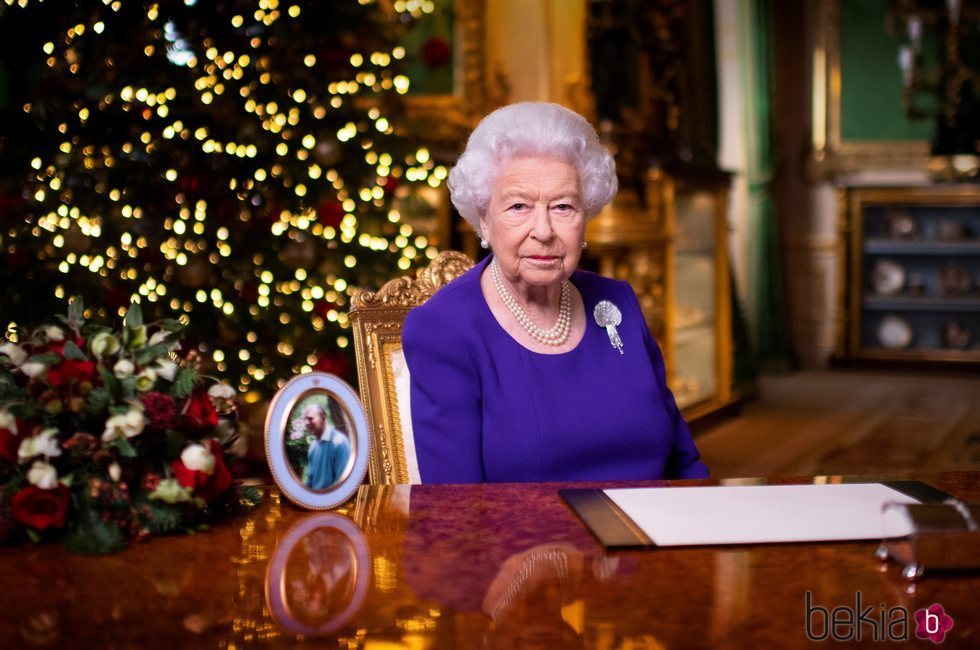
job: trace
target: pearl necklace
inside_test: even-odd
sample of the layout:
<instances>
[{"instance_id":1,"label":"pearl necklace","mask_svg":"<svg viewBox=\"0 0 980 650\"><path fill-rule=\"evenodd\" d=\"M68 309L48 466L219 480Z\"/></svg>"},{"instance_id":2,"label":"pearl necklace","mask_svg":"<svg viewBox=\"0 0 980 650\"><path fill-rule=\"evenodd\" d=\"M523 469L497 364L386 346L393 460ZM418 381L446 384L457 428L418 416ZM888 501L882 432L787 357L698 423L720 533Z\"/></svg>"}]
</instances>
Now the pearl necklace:
<instances>
[{"instance_id":1,"label":"pearl necklace","mask_svg":"<svg viewBox=\"0 0 980 650\"><path fill-rule=\"evenodd\" d=\"M567 554L561 550L555 549L525 557L520 570L505 592L495 601L490 613L491 619L495 622L502 611L506 610L522 592L527 590L529 579L539 563L545 564L557 575L562 596L568 595L569 587L569 575Z\"/></svg>"},{"instance_id":2,"label":"pearl necklace","mask_svg":"<svg viewBox=\"0 0 980 650\"><path fill-rule=\"evenodd\" d=\"M540 343L555 347L563 345L568 339L570 334L571 314L571 295L570 284L566 279L561 282L560 304L558 320L552 328L545 330L536 325L504 285L500 273L495 257L490 266L493 283L501 299L527 334Z\"/></svg>"}]
</instances>

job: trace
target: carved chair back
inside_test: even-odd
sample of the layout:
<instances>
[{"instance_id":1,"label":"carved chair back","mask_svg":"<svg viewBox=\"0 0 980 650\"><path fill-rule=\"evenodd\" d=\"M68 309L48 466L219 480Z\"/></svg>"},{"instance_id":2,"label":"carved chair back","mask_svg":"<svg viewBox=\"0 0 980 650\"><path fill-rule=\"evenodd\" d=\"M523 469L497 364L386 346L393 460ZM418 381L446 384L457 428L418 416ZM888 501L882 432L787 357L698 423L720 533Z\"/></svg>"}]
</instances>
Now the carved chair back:
<instances>
[{"instance_id":1,"label":"carved chair back","mask_svg":"<svg viewBox=\"0 0 980 650\"><path fill-rule=\"evenodd\" d=\"M445 251L438 256L414 278L407 276L389 281L376 292L362 291L354 296L350 312L361 397L367 416L371 438L369 466L369 482L373 484L403 484L420 482L410 415L409 373L402 350L401 336L405 317L411 309L423 303L439 289L473 266L473 262L464 254L454 251Z\"/></svg>"}]
</instances>

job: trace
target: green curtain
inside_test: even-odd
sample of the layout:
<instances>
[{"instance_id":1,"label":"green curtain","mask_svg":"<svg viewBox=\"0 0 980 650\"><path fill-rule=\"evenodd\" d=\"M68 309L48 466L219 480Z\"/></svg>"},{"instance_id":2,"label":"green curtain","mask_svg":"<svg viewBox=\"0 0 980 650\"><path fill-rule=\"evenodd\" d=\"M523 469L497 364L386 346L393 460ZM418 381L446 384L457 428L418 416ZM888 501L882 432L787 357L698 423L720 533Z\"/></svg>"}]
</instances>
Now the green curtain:
<instances>
[{"instance_id":1,"label":"green curtain","mask_svg":"<svg viewBox=\"0 0 980 650\"><path fill-rule=\"evenodd\" d=\"M750 290L755 292L755 345L761 365L765 368L779 368L789 364L790 347L786 321L776 213L771 184L774 165L770 129L772 113L773 65L771 9L770 0L743 0L742 5L740 44L742 49L743 81L745 89L746 169L748 192L748 218L750 242L748 265Z\"/></svg>"}]
</instances>

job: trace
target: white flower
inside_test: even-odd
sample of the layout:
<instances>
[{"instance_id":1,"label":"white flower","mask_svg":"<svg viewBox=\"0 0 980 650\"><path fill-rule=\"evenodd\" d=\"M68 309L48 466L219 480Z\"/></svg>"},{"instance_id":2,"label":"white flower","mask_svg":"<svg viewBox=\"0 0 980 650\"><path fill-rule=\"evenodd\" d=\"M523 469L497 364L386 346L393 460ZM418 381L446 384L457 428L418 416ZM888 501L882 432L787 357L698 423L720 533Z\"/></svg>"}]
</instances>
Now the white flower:
<instances>
[{"instance_id":1,"label":"white flower","mask_svg":"<svg viewBox=\"0 0 980 650\"><path fill-rule=\"evenodd\" d=\"M48 463L41 461L35 461L32 466L27 475L29 483L45 490L56 488L58 484L58 478L56 469Z\"/></svg>"},{"instance_id":2,"label":"white flower","mask_svg":"<svg viewBox=\"0 0 980 650\"><path fill-rule=\"evenodd\" d=\"M39 434L23 440L18 450L18 456L21 462L38 456L53 457L61 456L62 451L60 448L56 437L58 432L53 428L43 429Z\"/></svg>"},{"instance_id":3,"label":"white flower","mask_svg":"<svg viewBox=\"0 0 980 650\"><path fill-rule=\"evenodd\" d=\"M168 478L160 481L156 489L148 496L152 499L158 499L172 504L180 502L189 502L192 498L191 490L182 486L175 478Z\"/></svg>"},{"instance_id":4,"label":"white flower","mask_svg":"<svg viewBox=\"0 0 980 650\"><path fill-rule=\"evenodd\" d=\"M92 353L97 359L101 361L105 357L116 353L120 349L120 344L117 338L106 332L101 332L92 337L89 346Z\"/></svg>"},{"instance_id":5,"label":"white flower","mask_svg":"<svg viewBox=\"0 0 980 650\"><path fill-rule=\"evenodd\" d=\"M0 345L0 353L10 358L15 366L20 366L27 358L27 353L17 345L9 342Z\"/></svg>"},{"instance_id":6,"label":"white flower","mask_svg":"<svg viewBox=\"0 0 980 650\"><path fill-rule=\"evenodd\" d=\"M150 347L164 343L168 336L171 336L171 333L166 331L156 331L149 339L147 345ZM166 344L169 352L180 348L179 341L173 340Z\"/></svg>"},{"instance_id":7,"label":"white flower","mask_svg":"<svg viewBox=\"0 0 980 650\"><path fill-rule=\"evenodd\" d=\"M159 359L155 365L155 370L156 374L168 382L172 382L176 376L177 372L179 368L177 364L167 359Z\"/></svg>"},{"instance_id":8,"label":"white flower","mask_svg":"<svg viewBox=\"0 0 980 650\"><path fill-rule=\"evenodd\" d=\"M114 462L109 465L108 472L110 477L113 481L118 483L121 477L121 466L116 462Z\"/></svg>"},{"instance_id":9,"label":"white flower","mask_svg":"<svg viewBox=\"0 0 980 650\"><path fill-rule=\"evenodd\" d=\"M113 367L113 372L117 378L124 378L132 376L135 371L135 366L131 361L124 359L120 359Z\"/></svg>"},{"instance_id":10,"label":"white flower","mask_svg":"<svg viewBox=\"0 0 980 650\"><path fill-rule=\"evenodd\" d=\"M146 392L152 389L156 380L156 372L150 368L144 368L137 376L135 382L137 390L141 392Z\"/></svg>"},{"instance_id":11,"label":"white flower","mask_svg":"<svg viewBox=\"0 0 980 650\"><path fill-rule=\"evenodd\" d=\"M48 340L57 342L64 340L65 336L63 330L56 326L48 326L44 328L44 332Z\"/></svg>"},{"instance_id":12,"label":"white flower","mask_svg":"<svg viewBox=\"0 0 980 650\"><path fill-rule=\"evenodd\" d=\"M105 442L109 442L123 437L132 438L142 433L145 425L145 419L141 410L135 409L131 409L126 413L109 417L106 422L106 427L101 439Z\"/></svg>"},{"instance_id":13,"label":"white flower","mask_svg":"<svg viewBox=\"0 0 980 650\"><path fill-rule=\"evenodd\" d=\"M200 471L210 476L214 472L215 460L214 455L210 452L208 448L198 443L191 443L181 452L181 460L188 469L194 471Z\"/></svg>"},{"instance_id":14,"label":"white flower","mask_svg":"<svg viewBox=\"0 0 980 650\"><path fill-rule=\"evenodd\" d=\"M18 430L15 417L6 409L0 409L0 429L4 429L9 430L12 434L16 435L18 434Z\"/></svg>"},{"instance_id":15,"label":"white flower","mask_svg":"<svg viewBox=\"0 0 980 650\"><path fill-rule=\"evenodd\" d=\"M21 371L30 378L38 378L46 372L47 368L43 363L37 362L27 362L20 366Z\"/></svg>"}]
</instances>

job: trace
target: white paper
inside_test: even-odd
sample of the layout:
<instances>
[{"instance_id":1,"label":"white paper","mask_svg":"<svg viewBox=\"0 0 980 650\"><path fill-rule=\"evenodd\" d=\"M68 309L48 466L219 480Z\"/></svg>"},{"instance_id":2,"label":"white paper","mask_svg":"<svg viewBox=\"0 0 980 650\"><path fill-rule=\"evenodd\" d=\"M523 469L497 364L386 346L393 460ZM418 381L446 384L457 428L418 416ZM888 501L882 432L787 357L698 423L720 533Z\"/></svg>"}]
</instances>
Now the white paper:
<instances>
[{"instance_id":1,"label":"white paper","mask_svg":"<svg viewBox=\"0 0 980 650\"><path fill-rule=\"evenodd\" d=\"M882 507L886 502L919 503L916 499L881 484L813 484L803 485L741 486L612 489L603 491L656 545L669 546L880 539L882 535Z\"/></svg>"}]
</instances>

